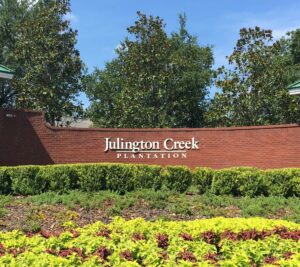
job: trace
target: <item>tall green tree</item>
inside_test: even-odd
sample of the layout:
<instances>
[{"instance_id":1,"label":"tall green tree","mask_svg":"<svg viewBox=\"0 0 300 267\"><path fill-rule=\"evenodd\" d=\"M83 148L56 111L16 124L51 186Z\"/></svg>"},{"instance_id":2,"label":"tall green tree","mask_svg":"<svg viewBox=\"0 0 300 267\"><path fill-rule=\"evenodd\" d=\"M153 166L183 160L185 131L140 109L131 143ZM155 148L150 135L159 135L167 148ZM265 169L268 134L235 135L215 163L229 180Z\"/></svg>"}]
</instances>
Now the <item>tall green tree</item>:
<instances>
[{"instance_id":1,"label":"tall green tree","mask_svg":"<svg viewBox=\"0 0 300 267\"><path fill-rule=\"evenodd\" d=\"M19 91L16 100L16 106L20 108L40 109L44 111L48 122L53 125L60 120L63 115L73 115L81 110L80 103L77 102L77 96L81 88L81 81L83 68L83 64L80 58L79 51L75 48L76 42L77 32L70 28L70 22L64 19L64 15L70 12L70 4L68 0L60 1L43 1L31 7L34 15L25 20L19 27L20 33L16 43L16 47L14 51L16 59L18 63L17 74L13 82L14 87Z\"/></svg>"},{"instance_id":2,"label":"tall green tree","mask_svg":"<svg viewBox=\"0 0 300 267\"><path fill-rule=\"evenodd\" d=\"M294 69L293 63L291 59L289 42L283 38L274 42L271 30L264 30L258 27L248 29L244 28L240 30L240 37L235 47L233 52L228 58L229 68L222 67L218 71L218 76L216 80L216 86L220 88L221 92L216 93L206 117L209 125L214 126L264 125L267 124L276 124L296 122L299 118L300 103L299 98L289 96L287 87L291 81L291 74Z\"/></svg>"},{"instance_id":3,"label":"tall green tree","mask_svg":"<svg viewBox=\"0 0 300 267\"><path fill-rule=\"evenodd\" d=\"M117 58L107 64L104 70L96 69L86 81L86 91L91 101L91 105L89 109L89 115L95 125L103 127L200 127L203 122L203 116L206 106L207 87L211 83L213 58L211 48L206 46L200 46L195 37L189 35L185 27L186 20L185 16L180 16L180 32L168 36L162 19L158 17L147 16L138 12L138 19L135 24L127 29L129 37L125 39L117 50Z\"/></svg>"},{"instance_id":4,"label":"tall green tree","mask_svg":"<svg viewBox=\"0 0 300 267\"><path fill-rule=\"evenodd\" d=\"M19 27L27 18L31 13L30 9L31 1L27 0L0 0L0 63L12 69L16 69L19 65L16 59L15 54L15 50L17 39L19 35ZM17 90L12 86L10 82L6 80L0 79L0 107L8 107L13 106L17 94Z\"/></svg>"},{"instance_id":5,"label":"tall green tree","mask_svg":"<svg viewBox=\"0 0 300 267\"><path fill-rule=\"evenodd\" d=\"M288 33L289 38L287 39L288 43L292 66L291 78L289 78L293 81L299 80L300 78L300 29L295 29L297 30Z\"/></svg>"},{"instance_id":6,"label":"tall green tree","mask_svg":"<svg viewBox=\"0 0 300 267\"><path fill-rule=\"evenodd\" d=\"M174 127L201 127L205 126L204 121L204 117L207 107L207 98L208 92L207 88L211 85L213 75L212 66L214 60L211 47L207 46L200 46L196 37L189 34L186 28L186 15L180 15L179 20L180 26L179 31L172 34L171 39L172 54L171 57L171 65L174 71L174 75L171 80L171 87L177 94L171 94L172 96L170 103L168 106L168 116L172 117L173 113Z\"/></svg>"},{"instance_id":7,"label":"tall green tree","mask_svg":"<svg viewBox=\"0 0 300 267\"><path fill-rule=\"evenodd\" d=\"M291 36L290 41L290 50L292 59L292 63L295 64L300 64L300 29L297 29L297 30L290 32L289 35Z\"/></svg>"}]
</instances>

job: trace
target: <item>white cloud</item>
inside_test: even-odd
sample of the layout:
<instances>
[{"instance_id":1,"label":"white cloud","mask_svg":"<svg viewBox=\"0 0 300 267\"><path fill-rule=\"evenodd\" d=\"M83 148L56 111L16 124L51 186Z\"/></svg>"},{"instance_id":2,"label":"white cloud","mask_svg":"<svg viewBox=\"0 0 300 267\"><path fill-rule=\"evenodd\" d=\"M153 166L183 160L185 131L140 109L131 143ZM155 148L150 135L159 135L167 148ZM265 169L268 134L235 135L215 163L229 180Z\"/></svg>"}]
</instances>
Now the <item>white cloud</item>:
<instances>
[{"instance_id":1,"label":"white cloud","mask_svg":"<svg viewBox=\"0 0 300 267\"><path fill-rule=\"evenodd\" d=\"M272 30L274 38L278 39L284 36L288 32L300 28L299 5L298 7L288 6L283 6L280 10L276 9L261 13L240 12L238 13L226 14L225 17L226 21L229 22L221 26L226 30L236 31L243 27L250 27L259 26L263 28Z\"/></svg>"},{"instance_id":2,"label":"white cloud","mask_svg":"<svg viewBox=\"0 0 300 267\"><path fill-rule=\"evenodd\" d=\"M286 33L294 30L300 27L289 27L287 28L281 28L273 29L273 36L275 39L279 39L284 36L286 35Z\"/></svg>"}]
</instances>

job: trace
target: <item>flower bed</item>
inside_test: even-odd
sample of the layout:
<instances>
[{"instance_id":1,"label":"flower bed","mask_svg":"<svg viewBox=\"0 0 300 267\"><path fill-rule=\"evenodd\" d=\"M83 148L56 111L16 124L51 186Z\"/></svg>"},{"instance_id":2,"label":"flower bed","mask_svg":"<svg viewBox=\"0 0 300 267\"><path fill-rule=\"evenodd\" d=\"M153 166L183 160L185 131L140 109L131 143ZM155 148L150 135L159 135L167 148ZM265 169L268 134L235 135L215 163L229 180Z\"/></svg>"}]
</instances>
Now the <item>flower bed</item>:
<instances>
[{"instance_id":1,"label":"flower bed","mask_svg":"<svg viewBox=\"0 0 300 267\"><path fill-rule=\"evenodd\" d=\"M147 222L142 219L127 221L116 217L109 225L100 222L81 228L68 230L61 232L42 231L38 233L24 233L17 231L0 234L0 266L146 266L260 266L276 264L280 266L300 266L300 224L278 220L270 220L258 218L246 219L233 219L217 218L213 219L178 222Z\"/></svg>"}]
</instances>

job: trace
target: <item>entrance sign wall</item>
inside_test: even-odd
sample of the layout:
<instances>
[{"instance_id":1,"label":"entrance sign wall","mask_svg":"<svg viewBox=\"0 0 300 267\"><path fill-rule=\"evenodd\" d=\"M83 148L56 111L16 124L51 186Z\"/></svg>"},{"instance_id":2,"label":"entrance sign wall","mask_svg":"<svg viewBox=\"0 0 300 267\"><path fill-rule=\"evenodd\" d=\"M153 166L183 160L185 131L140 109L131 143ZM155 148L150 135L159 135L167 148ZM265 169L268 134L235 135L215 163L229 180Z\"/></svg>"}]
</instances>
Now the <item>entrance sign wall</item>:
<instances>
[{"instance_id":1,"label":"entrance sign wall","mask_svg":"<svg viewBox=\"0 0 300 267\"><path fill-rule=\"evenodd\" d=\"M193 168L198 166L216 168L221 168L239 166L252 166L260 168L273 168L300 167L300 126L295 124L270 126L220 128L206 128L196 129L192 128L172 129L112 129L104 128L94 129L60 128L51 127L46 124L42 113L34 111L8 110L0 109L0 166L12 165L41 164L114 162L168 165L185 165Z\"/></svg>"}]
</instances>

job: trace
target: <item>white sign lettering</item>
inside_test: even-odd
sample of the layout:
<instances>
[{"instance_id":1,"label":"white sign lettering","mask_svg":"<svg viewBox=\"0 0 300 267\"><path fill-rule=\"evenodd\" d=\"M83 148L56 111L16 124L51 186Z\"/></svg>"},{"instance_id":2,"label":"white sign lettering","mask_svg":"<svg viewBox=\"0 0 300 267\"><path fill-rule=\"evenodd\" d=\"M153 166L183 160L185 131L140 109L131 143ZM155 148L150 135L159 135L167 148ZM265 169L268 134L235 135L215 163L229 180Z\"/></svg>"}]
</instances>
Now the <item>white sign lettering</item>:
<instances>
[{"instance_id":1,"label":"white sign lettering","mask_svg":"<svg viewBox=\"0 0 300 267\"><path fill-rule=\"evenodd\" d=\"M104 152L114 151L117 153L116 156L119 159L153 159L158 158L162 159L169 158L187 158L187 154L186 154L188 150L199 150L199 142L194 137L187 141L176 141L172 138L167 138L161 142L159 141L143 141L145 140L137 141L127 141L122 138L117 138L113 139L109 138L104 138L105 145Z\"/></svg>"}]
</instances>

